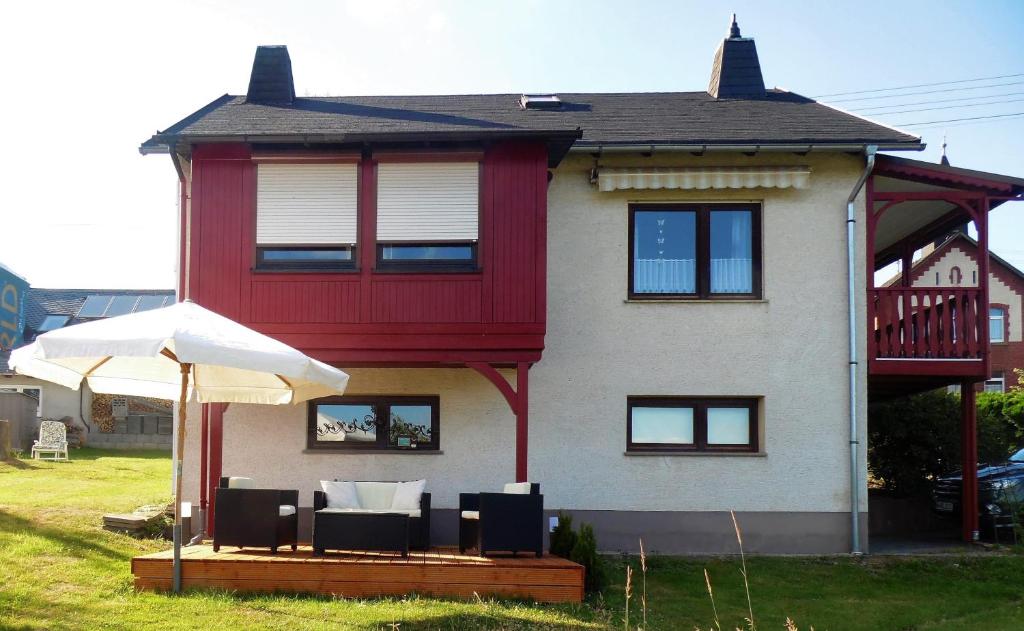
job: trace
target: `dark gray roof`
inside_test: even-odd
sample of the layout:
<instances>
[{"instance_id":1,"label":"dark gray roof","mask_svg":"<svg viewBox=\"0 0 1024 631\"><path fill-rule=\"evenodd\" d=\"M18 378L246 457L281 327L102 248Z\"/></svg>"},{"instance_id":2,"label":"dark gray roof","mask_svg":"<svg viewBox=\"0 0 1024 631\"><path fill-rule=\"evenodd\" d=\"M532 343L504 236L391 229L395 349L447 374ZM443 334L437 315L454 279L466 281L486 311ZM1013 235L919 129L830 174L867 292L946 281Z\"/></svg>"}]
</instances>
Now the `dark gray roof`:
<instances>
[{"instance_id":1,"label":"dark gray roof","mask_svg":"<svg viewBox=\"0 0 1024 631\"><path fill-rule=\"evenodd\" d=\"M121 290L99 289L55 289L29 287L25 304L25 326L24 335L26 343L32 340L47 315L67 315L69 319L65 326L76 324L93 318L81 319L75 317L89 296L139 296L152 295L168 297L174 300L175 290ZM0 351L0 374L10 372L7 362L9 351Z\"/></svg>"},{"instance_id":2,"label":"dark gray roof","mask_svg":"<svg viewBox=\"0 0 1024 631\"><path fill-rule=\"evenodd\" d=\"M715 99L706 92L558 94L563 104L559 110L525 110L519 107L519 94L420 96L370 96L297 98L291 105L270 105L247 102L245 97L225 95L145 142L141 148L144 153L180 143L226 140L253 142L352 142L422 140L482 139L487 137L571 135L581 129L582 136L576 145L652 144L661 145L770 145L877 144L893 148L919 148L919 138L841 111L796 94L780 90L769 90L763 99Z\"/></svg>"}]
</instances>

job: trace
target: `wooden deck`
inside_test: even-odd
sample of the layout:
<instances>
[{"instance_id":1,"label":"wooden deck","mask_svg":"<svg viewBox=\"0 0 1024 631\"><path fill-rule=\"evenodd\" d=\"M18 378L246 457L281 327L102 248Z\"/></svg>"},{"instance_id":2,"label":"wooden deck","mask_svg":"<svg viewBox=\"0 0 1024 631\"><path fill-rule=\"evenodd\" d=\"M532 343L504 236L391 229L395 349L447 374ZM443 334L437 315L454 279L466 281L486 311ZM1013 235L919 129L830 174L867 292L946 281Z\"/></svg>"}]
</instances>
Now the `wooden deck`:
<instances>
[{"instance_id":1,"label":"wooden deck","mask_svg":"<svg viewBox=\"0 0 1024 631\"><path fill-rule=\"evenodd\" d=\"M407 558L391 553L365 552L330 552L323 557L313 557L310 546L300 546L296 553L285 547L274 556L268 550L223 548L216 554L209 543L182 548L182 582L184 588L209 587L245 592L319 593L345 597L397 596L412 593L461 598L492 596L531 599L541 602L581 602L584 591L584 567L556 556L482 557L459 554L455 548L439 548L424 552L410 552ZM132 558L132 569L137 590L170 590L172 577L172 550Z\"/></svg>"}]
</instances>

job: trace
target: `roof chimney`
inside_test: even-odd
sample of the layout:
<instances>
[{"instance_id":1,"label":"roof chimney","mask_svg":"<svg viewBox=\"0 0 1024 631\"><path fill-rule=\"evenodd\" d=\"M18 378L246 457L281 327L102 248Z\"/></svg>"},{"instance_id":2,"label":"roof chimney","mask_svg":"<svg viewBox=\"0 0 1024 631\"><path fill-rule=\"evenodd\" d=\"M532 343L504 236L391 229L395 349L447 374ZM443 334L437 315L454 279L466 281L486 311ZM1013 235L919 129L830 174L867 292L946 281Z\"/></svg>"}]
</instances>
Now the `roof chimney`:
<instances>
[{"instance_id":1,"label":"roof chimney","mask_svg":"<svg viewBox=\"0 0 1024 631\"><path fill-rule=\"evenodd\" d=\"M295 99L294 85L290 57L286 46L281 45L267 46L257 46L246 98L247 102L254 103L280 105L292 104Z\"/></svg>"},{"instance_id":2,"label":"roof chimney","mask_svg":"<svg viewBox=\"0 0 1024 631\"><path fill-rule=\"evenodd\" d=\"M760 99L765 97L766 93L754 40L742 37L735 15L733 13L728 37L723 40L716 53L707 93L716 98Z\"/></svg>"}]
</instances>

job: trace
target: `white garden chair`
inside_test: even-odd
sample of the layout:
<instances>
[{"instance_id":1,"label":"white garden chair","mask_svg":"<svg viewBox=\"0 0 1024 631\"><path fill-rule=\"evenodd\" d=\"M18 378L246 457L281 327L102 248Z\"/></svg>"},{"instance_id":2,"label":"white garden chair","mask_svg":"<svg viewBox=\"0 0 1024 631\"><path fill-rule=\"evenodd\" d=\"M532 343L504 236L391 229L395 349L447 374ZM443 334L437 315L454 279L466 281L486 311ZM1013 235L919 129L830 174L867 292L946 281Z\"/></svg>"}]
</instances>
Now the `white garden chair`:
<instances>
[{"instance_id":1,"label":"white garden chair","mask_svg":"<svg viewBox=\"0 0 1024 631\"><path fill-rule=\"evenodd\" d=\"M45 420L40 422L39 439L34 441L31 451L33 459L59 461L68 461L68 446L66 432L66 426L62 422ZM51 454L51 458L44 458L43 454Z\"/></svg>"}]
</instances>

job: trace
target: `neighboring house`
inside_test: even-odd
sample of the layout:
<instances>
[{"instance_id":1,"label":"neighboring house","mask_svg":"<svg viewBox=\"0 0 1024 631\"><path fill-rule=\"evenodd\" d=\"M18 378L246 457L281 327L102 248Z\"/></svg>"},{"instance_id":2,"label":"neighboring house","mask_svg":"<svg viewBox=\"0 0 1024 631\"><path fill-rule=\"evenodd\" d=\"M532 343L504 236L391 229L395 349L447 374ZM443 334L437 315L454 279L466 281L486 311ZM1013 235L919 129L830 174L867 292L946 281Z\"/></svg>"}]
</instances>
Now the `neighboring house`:
<instances>
[{"instance_id":1,"label":"neighboring house","mask_svg":"<svg viewBox=\"0 0 1024 631\"><path fill-rule=\"evenodd\" d=\"M16 392L29 394L38 401L37 417L56 419L69 417L83 427L88 427L87 443L93 446L140 448L171 448L171 414L166 405L160 410L153 409L152 404L128 402L125 416L114 421L103 431L92 415L93 396L86 385L77 391L48 382L16 374L7 365L8 351L0 351L0 392ZM82 322L157 308L175 303L174 290L123 290L55 289L29 287L25 296L23 342L30 343L40 334ZM29 441L30 436L21 436L21 442Z\"/></svg>"},{"instance_id":2,"label":"neighboring house","mask_svg":"<svg viewBox=\"0 0 1024 631\"><path fill-rule=\"evenodd\" d=\"M866 545L865 409L868 399L988 378L986 335L966 328L953 344L944 319L918 337L909 326L921 308L902 288L874 288L874 271L970 219L987 235L987 210L1024 191L1024 180L873 153L923 148L918 137L862 119L786 90L765 88L754 43L735 24L715 55L709 88L698 92L600 94L296 97L287 48L259 47L245 96L224 95L142 144L141 152L169 154L181 182L181 290L184 296L351 373L347 396L298 406L196 405L185 451L185 499L205 506L220 475L252 476L266 486L299 489L301 528L309 528L313 490L325 479L396 480L426 478L435 503L435 542L453 541L459 492L495 489L514 479L540 482L547 509L567 511L594 525L601 549L635 549L639 538L659 553L736 551L729 511L735 510L748 546L761 552L839 552ZM972 323L987 304L987 289L928 293L931 303ZM847 226L853 228L855 265L847 264ZM965 436L973 436L973 415L964 414ZM977 529L967 516L965 537ZM857 357L848 356L852 331Z\"/></svg>"},{"instance_id":3,"label":"neighboring house","mask_svg":"<svg viewBox=\"0 0 1024 631\"><path fill-rule=\"evenodd\" d=\"M989 251L989 331L991 375L989 379L978 386L987 391L1002 392L1019 384L1014 370L1024 368L1024 320L1022 316L1024 304L1024 272ZM947 287L978 286L978 242L961 231L957 231L943 241L926 248L911 269L911 282L914 287Z\"/></svg>"}]
</instances>

